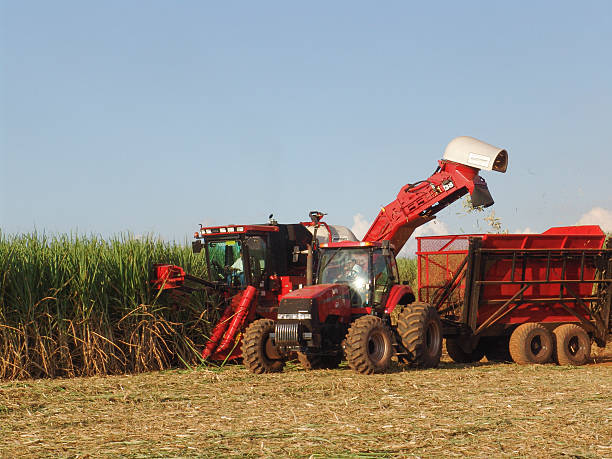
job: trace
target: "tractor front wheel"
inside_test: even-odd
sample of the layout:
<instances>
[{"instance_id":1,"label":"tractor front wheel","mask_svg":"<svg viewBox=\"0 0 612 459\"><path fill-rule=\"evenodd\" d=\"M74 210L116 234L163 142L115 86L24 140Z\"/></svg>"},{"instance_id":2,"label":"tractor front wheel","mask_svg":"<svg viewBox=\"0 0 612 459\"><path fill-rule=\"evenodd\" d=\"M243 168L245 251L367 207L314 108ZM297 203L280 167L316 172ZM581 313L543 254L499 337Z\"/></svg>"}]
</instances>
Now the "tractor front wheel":
<instances>
[{"instance_id":1,"label":"tractor front wheel","mask_svg":"<svg viewBox=\"0 0 612 459\"><path fill-rule=\"evenodd\" d=\"M418 367L425 368L430 368L438 366L442 351L442 328L440 318L436 310L431 306L419 303L415 303L405 307L398 317L397 324L397 330L403 345L408 353L409 361Z\"/></svg>"},{"instance_id":2,"label":"tractor front wheel","mask_svg":"<svg viewBox=\"0 0 612 459\"><path fill-rule=\"evenodd\" d=\"M590 356L591 344L590 338L586 331L581 327L575 324L563 324L553 330L555 341L555 356L559 365L572 365L577 366L584 365L588 360Z\"/></svg>"},{"instance_id":3,"label":"tractor front wheel","mask_svg":"<svg viewBox=\"0 0 612 459\"><path fill-rule=\"evenodd\" d=\"M247 329L243 337L242 344L243 363L248 370L256 374L281 372L285 362L279 354L269 335L274 332L274 321L269 319L260 319L253 322Z\"/></svg>"},{"instance_id":4,"label":"tractor front wheel","mask_svg":"<svg viewBox=\"0 0 612 459\"><path fill-rule=\"evenodd\" d=\"M389 367L393 351L390 331L380 318L372 315L367 315L361 317L354 321L347 333L345 353L349 365L356 373L369 374L380 373L385 371Z\"/></svg>"}]
</instances>

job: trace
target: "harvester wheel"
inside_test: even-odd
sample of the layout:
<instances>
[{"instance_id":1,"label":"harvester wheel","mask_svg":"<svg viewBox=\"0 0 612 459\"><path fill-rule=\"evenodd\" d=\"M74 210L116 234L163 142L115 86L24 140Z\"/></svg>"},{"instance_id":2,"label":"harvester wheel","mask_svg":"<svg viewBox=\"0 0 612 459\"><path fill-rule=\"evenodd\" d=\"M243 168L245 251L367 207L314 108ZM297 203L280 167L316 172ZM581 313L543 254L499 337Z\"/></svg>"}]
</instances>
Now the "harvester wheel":
<instances>
[{"instance_id":1,"label":"harvester wheel","mask_svg":"<svg viewBox=\"0 0 612 459\"><path fill-rule=\"evenodd\" d=\"M345 352L349 367L358 373L369 374L384 372L389 367L393 351L390 331L380 318L372 315L366 315L355 320L347 332Z\"/></svg>"},{"instance_id":2,"label":"harvester wheel","mask_svg":"<svg viewBox=\"0 0 612 459\"><path fill-rule=\"evenodd\" d=\"M274 321L269 319L260 319L255 321L246 329L242 342L242 347L243 363L248 370L256 374L279 372L282 371L285 362L277 352L269 336L274 330Z\"/></svg>"},{"instance_id":3,"label":"harvester wheel","mask_svg":"<svg viewBox=\"0 0 612 459\"><path fill-rule=\"evenodd\" d=\"M331 355L311 355L300 352L297 353L298 360L303 369L307 370L322 369L333 369L338 367L341 362L342 358L341 354Z\"/></svg>"},{"instance_id":4,"label":"harvester wheel","mask_svg":"<svg viewBox=\"0 0 612 459\"><path fill-rule=\"evenodd\" d=\"M529 364L543 364L549 362L551 358L553 350L553 338L551 332L539 323L530 322L522 324L515 329L510 337L509 346L510 355L515 362L522 365Z\"/></svg>"},{"instance_id":5,"label":"harvester wheel","mask_svg":"<svg viewBox=\"0 0 612 459\"><path fill-rule=\"evenodd\" d=\"M456 338L446 338L446 350L448 354L454 362L459 363L471 363L480 361L484 356L484 351L483 347L480 342L475 349L470 352L466 352L461 346L460 339Z\"/></svg>"},{"instance_id":6,"label":"harvester wheel","mask_svg":"<svg viewBox=\"0 0 612 459\"><path fill-rule=\"evenodd\" d=\"M585 364L588 360L590 356L591 344L590 338L586 331L581 327L575 324L564 324L556 328L553 332L555 340L555 356L559 365L572 365L577 366Z\"/></svg>"},{"instance_id":7,"label":"harvester wheel","mask_svg":"<svg viewBox=\"0 0 612 459\"><path fill-rule=\"evenodd\" d=\"M439 363L442 351L442 328L440 319L436 309L426 304L418 303L414 303L405 307L398 317L397 322L397 329L404 347L408 353L409 361L419 367L426 368L436 367Z\"/></svg>"}]
</instances>

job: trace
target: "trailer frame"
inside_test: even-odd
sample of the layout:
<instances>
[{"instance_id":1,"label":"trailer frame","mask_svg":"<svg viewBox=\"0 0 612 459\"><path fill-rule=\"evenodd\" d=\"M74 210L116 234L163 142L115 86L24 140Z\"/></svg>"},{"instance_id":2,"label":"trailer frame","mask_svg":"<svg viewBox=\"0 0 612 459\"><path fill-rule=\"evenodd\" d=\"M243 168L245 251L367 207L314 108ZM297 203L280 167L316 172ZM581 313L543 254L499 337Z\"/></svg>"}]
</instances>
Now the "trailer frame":
<instances>
[{"instance_id":1,"label":"trailer frame","mask_svg":"<svg viewBox=\"0 0 612 459\"><path fill-rule=\"evenodd\" d=\"M529 306L534 310L533 316L543 320L525 320L525 322L539 322L551 329L563 323L574 322L582 326L599 347L605 347L611 328L610 314L612 305L612 250L609 243L607 248L601 248L603 241L586 244L587 248L573 246L570 234L566 234L566 238L558 242L559 247L550 248L542 247L531 248L524 242L520 248L494 248L496 244L483 245L489 235L434 236L418 238L417 254L419 263L418 290L419 300L429 302L439 313L442 319L444 337L461 337L468 350L475 348L481 337L507 335L522 322L512 317L512 313L522 306ZM434 284L429 278L431 266L439 272L446 271L446 282ZM491 278L490 271L497 266L508 269L509 278ZM439 239L437 250L424 250L423 241ZM491 295L490 291L513 291L513 295ZM544 293L539 297L532 294L537 289ZM488 309L486 317L481 317L484 309ZM456 261L463 253L464 257L460 263ZM591 294L584 295L590 288ZM529 235L533 238L541 235ZM455 256L452 263L450 256Z\"/></svg>"}]
</instances>

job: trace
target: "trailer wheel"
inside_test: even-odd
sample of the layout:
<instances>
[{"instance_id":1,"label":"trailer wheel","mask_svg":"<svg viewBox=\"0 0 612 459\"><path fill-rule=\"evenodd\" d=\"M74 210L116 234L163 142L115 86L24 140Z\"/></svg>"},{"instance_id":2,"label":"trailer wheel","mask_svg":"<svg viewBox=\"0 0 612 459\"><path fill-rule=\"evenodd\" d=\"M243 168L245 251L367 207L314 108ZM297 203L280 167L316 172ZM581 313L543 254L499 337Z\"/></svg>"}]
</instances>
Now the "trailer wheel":
<instances>
[{"instance_id":1,"label":"trailer wheel","mask_svg":"<svg viewBox=\"0 0 612 459\"><path fill-rule=\"evenodd\" d=\"M332 369L337 368L340 364L342 360L342 354L328 355L311 355L300 352L297 353L298 360L303 369L307 370L322 369Z\"/></svg>"},{"instance_id":2,"label":"trailer wheel","mask_svg":"<svg viewBox=\"0 0 612 459\"><path fill-rule=\"evenodd\" d=\"M404 347L408 351L410 362L419 367L426 368L436 367L439 363L442 351L442 328L439 316L435 308L425 304L418 303L414 303L405 307L398 317L397 322L397 329Z\"/></svg>"},{"instance_id":3,"label":"trailer wheel","mask_svg":"<svg viewBox=\"0 0 612 459\"><path fill-rule=\"evenodd\" d=\"M509 346L510 355L514 361L519 364L543 364L549 362L551 358L553 350L553 338L551 332L539 323L530 322L522 324L515 329L510 337Z\"/></svg>"},{"instance_id":4,"label":"trailer wheel","mask_svg":"<svg viewBox=\"0 0 612 459\"><path fill-rule=\"evenodd\" d=\"M345 352L349 367L358 373L367 374L379 373L384 371L389 367L393 351L390 331L380 318L372 315L366 315L355 320L347 332Z\"/></svg>"},{"instance_id":5,"label":"trailer wheel","mask_svg":"<svg viewBox=\"0 0 612 459\"><path fill-rule=\"evenodd\" d=\"M279 372L284 368L284 362L273 344L269 336L274 330L274 321L269 319L260 319L255 321L247 328L243 337L242 350L243 362L246 368L253 373L257 374Z\"/></svg>"},{"instance_id":6,"label":"trailer wheel","mask_svg":"<svg viewBox=\"0 0 612 459\"><path fill-rule=\"evenodd\" d=\"M476 348L472 352L467 352L461 347L460 340L456 338L446 338L446 350L448 354L454 362L459 363L471 363L480 361L485 355L483 347L480 342Z\"/></svg>"},{"instance_id":7,"label":"trailer wheel","mask_svg":"<svg viewBox=\"0 0 612 459\"><path fill-rule=\"evenodd\" d=\"M493 337L482 337L480 343L489 362L512 362L512 358L509 351L509 336L497 336Z\"/></svg>"},{"instance_id":8,"label":"trailer wheel","mask_svg":"<svg viewBox=\"0 0 612 459\"><path fill-rule=\"evenodd\" d=\"M553 332L555 339L555 356L559 365L572 365L577 366L585 364L590 357L591 343L589 336L583 328L575 324L564 324L556 328Z\"/></svg>"}]
</instances>

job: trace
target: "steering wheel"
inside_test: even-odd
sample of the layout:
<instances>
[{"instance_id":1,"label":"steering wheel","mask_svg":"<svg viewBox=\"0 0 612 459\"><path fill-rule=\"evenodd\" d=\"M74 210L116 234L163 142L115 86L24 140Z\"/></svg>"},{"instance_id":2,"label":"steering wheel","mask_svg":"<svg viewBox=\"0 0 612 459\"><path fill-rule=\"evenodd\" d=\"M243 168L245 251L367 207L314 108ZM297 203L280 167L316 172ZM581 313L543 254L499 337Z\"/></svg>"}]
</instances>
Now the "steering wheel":
<instances>
[{"instance_id":1,"label":"steering wheel","mask_svg":"<svg viewBox=\"0 0 612 459\"><path fill-rule=\"evenodd\" d=\"M223 267L221 264L216 261L212 260L214 261L211 261L211 265L215 268L216 272L219 279L225 279L226 275L227 267Z\"/></svg>"}]
</instances>

